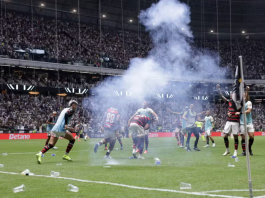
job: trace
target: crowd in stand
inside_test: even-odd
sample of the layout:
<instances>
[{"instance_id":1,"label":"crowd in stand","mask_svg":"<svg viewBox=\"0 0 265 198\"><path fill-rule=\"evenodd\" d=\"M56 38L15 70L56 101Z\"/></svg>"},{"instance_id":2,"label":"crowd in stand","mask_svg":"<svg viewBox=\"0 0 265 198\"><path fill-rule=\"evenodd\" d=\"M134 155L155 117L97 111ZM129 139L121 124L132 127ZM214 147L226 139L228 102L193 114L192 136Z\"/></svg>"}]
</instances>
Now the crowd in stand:
<instances>
[{"instance_id":1,"label":"crowd in stand","mask_svg":"<svg viewBox=\"0 0 265 198\"><path fill-rule=\"evenodd\" d=\"M81 39L79 44L78 24L58 20L57 23L58 36L56 39L56 21L53 19L38 17L37 16L33 18L33 29L32 24L31 17L29 16L16 13L7 13L3 18L2 25L3 29L3 33L1 36L2 43L1 48L1 55L7 55L12 58L32 59L33 57L29 49L42 49L46 52L44 56L35 55L35 59L51 62L68 63L82 62L84 64L93 64L98 67L103 61L105 67L109 67L121 69L126 69L131 58L136 57L144 57L150 49L151 42L146 34L142 34L140 45L137 34L129 31L124 31L124 38L122 32L110 27L103 27L100 34L99 28L93 25L81 24ZM20 52L21 49L26 50L25 54ZM58 61L57 58L57 48L58 50Z\"/></svg>"},{"instance_id":2,"label":"crowd in stand","mask_svg":"<svg viewBox=\"0 0 265 198\"><path fill-rule=\"evenodd\" d=\"M80 41L77 33L79 28L77 23L63 21L57 20L58 37L56 39L56 23L55 19L46 18L39 16L33 16L33 29L32 24L31 16L10 12L3 15L2 24L1 45L0 54L13 58L32 59L32 58L50 62L71 63L94 64L94 66L99 66L123 69L127 68L131 58L138 57L145 57L153 46L147 33L142 33L140 37L137 32L125 31L123 32L119 29L108 27L102 27L101 35L98 26L87 24L81 24ZM192 45L200 49L205 49L210 51L210 53L219 53L220 57L220 65L227 68L227 76L230 77L234 75L235 67L238 63L238 55L242 55L244 59L245 71L245 78L250 79L265 79L265 45L264 41L256 40L244 40L234 40L230 46L230 41L219 40L219 51L216 40L195 40ZM44 56L37 55L33 56L30 52L30 49L42 49L46 52ZM26 50L22 54L19 50ZM57 48L58 50L58 61L57 58Z\"/></svg>"},{"instance_id":3,"label":"crowd in stand","mask_svg":"<svg viewBox=\"0 0 265 198\"><path fill-rule=\"evenodd\" d=\"M153 46L147 34L142 33L140 38L137 32L123 31L109 27L102 27L101 37L99 27L89 24L81 24L80 41L79 44L78 23L57 20L58 37L56 37L56 23L55 19L45 18L38 16L33 17L33 29L30 16L9 12L2 16L2 24L0 54L12 58L34 60L72 64L76 63L85 65L92 64L97 67L100 66L122 69L127 69L130 59L136 57L145 57ZM9 128L20 129L32 129L41 131L41 127L46 121L53 111L59 112L66 107L70 97L61 98L57 97L41 95L37 96L13 94L0 94L0 126ZM227 77L233 77L235 68L238 64L237 55L243 55L245 68L244 73L246 79L265 79L265 41L245 40L234 40L231 46L229 41L224 41L220 40L218 49L216 40L196 40L191 44L199 48L208 50L212 53L220 53L220 66L227 68ZM58 74L58 72L48 73L35 71L26 73L25 71L13 72L1 70L1 84L22 84L49 87L90 88L96 86L100 83L105 83L104 81L94 80L86 75L79 74L67 75ZM176 116L168 112L167 108L175 111L182 112L184 107L190 104L184 101L168 101L164 102L152 101L149 106L158 114L159 121L151 123L151 131L171 131L175 128L174 124ZM89 100L84 103L82 97L75 98L80 104L71 124L89 122L91 130L99 131L101 120L104 113L107 107L103 107L104 101L94 100ZM226 120L227 106L220 102L210 103L205 101L202 103L197 102L195 105L197 113L206 110L211 110L213 116L215 120L215 129L219 130L223 128ZM215 85L204 86L193 86L188 89L176 87L173 89L180 94L191 96L212 94L215 89ZM253 111L254 125L256 130L265 130L264 116L265 105L262 103L253 103ZM121 107L122 127L126 128L130 116L134 114L141 104L132 103ZM252 86L251 89L257 95L265 95L265 87L260 85L258 86ZM45 55L32 54L32 49L41 49L45 50ZM228 92L232 90L231 86L222 86L223 90Z\"/></svg>"},{"instance_id":4,"label":"crowd in stand","mask_svg":"<svg viewBox=\"0 0 265 198\"><path fill-rule=\"evenodd\" d=\"M70 97L58 97L38 95L38 96L14 94L0 94L0 124L1 128L5 128L23 130L35 130L42 133L42 127L53 111L57 111L59 113L63 108L67 107L68 102L70 99L74 99L78 101L79 105L78 109L71 122L73 126L78 123L87 123L90 125L90 129L95 132L99 132L103 115L107 108L103 100L98 100L98 98L87 99L80 97L76 98ZM188 102L183 100L179 101L170 101L162 102L158 100L149 101L149 107L153 109L157 114L160 120L151 122L151 131L159 131L163 132L168 131L173 132L176 126L174 124L177 116L167 111L168 108L176 112L183 112L185 106L189 106L190 103L194 103L196 112L201 112L209 109L215 120L215 130L222 130L226 122L227 110L227 105L221 102L214 103L206 102L192 101ZM252 113L254 121L255 131L265 130L265 124L264 119L265 113L265 104L259 103L254 103ZM121 127L127 128L127 123L131 116L141 107L141 103L129 103L119 106L121 117ZM200 119L204 118L202 115Z\"/></svg>"}]
</instances>

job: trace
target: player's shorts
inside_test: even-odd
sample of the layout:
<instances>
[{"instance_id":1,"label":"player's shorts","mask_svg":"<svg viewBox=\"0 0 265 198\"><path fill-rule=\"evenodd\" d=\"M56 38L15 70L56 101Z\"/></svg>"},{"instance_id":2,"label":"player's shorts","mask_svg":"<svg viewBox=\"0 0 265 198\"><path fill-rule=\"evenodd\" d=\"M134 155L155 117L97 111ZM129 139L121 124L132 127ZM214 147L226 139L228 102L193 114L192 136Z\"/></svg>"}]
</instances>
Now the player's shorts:
<instances>
[{"instance_id":1,"label":"player's shorts","mask_svg":"<svg viewBox=\"0 0 265 198\"><path fill-rule=\"evenodd\" d=\"M50 136L58 138L61 137L65 137L66 133L64 132L60 132L52 131L51 133L52 135Z\"/></svg>"},{"instance_id":2,"label":"player's shorts","mask_svg":"<svg viewBox=\"0 0 265 198\"><path fill-rule=\"evenodd\" d=\"M182 128L181 131L181 132L183 135L187 134L186 128Z\"/></svg>"},{"instance_id":3,"label":"player's shorts","mask_svg":"<svg viewBox=\"0 0 265 198\"><path fill-rule=\"evenodd\" d=\"M178 127L175 129L175 133L177 133L181 132L181 128Z\"/></svg>"},{"instance_id":4,"label":"player's shorts","mask_svg":"<svg viewBox=\"0 0 265 198\"><path fill-rule=\"evenodd\" d=\"M86 136L87 134L87 132L83 132L83 135Z\"/></svg>"},{"instance_id":5,"label":"player's shorts","mask_svg":"<svg viewBox=\"0 0 265 198\"><path fill-rule=\"evenodd\" d=\"M106 139L110 139L112 141L116 140L116 131L108 129L105 128L104 133L104 138Z\"/></svg>"},{"instance_id":6,"label":"player's shorts","mask_svg":"<svg viewBox=\"0 0 265 198\"><path fill-rule=\"evenodd\" d=\"M47 136L51 136L52 134L51 130L50 132L49 130L47 133Z\"/></svg>"},{"instance_id":7,"label":"player's shorts","mask_svg":"<svg viewBox=\"0 0 265 198\"><path fill-rule=\"evenodd\" d=\"M249 124L247 125L246 126L248 134L249 133L251 133L255 131L253 124ZM241 133L239 134L245 134L245 132L244 125L240 125L240 129Z\"/></svg>"},{"instance_id":8,"label":"player's shorts","mask_svg":"<svg viewBox=\"0 0 265 198\"><path fill-rule=\"evenodd\" d=\"M211 130L209 129L210 130L205 130L205 136L211 136Z\"/></svg>"},{"instance_id":9,"label":"player's shorts","mask_svg":"<svg viewBox=\"0 0 265 198\"><path fill-rule=\"evenodd\" d=\"M238 135L239 133L239 123L237 122L233 122L227 121L223 131L224 134L230 134L232 133L234 135Z\"/></svg>"},{"instance_id":10,"label":"player's shorts","mask_svg":"<svg viewBox=\"0 0 265 198\"><path fill-rule=\"evenodd\" d=\"M136 137L144 137L145 133L145 131L143 127L135 123L131 123L129 129L129 133L131 134L133 138Z\"/></svg>"}]
</instances>

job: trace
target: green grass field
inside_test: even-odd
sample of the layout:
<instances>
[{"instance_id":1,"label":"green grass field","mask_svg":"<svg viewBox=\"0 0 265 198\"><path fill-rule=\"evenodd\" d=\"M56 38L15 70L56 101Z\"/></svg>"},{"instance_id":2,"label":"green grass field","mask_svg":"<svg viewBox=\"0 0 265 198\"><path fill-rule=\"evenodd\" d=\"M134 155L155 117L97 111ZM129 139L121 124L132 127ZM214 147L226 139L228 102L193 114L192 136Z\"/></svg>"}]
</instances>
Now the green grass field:
<instances>
[{"instance_id":1,"label":"green grass field","mask_svg":"<svg viewBox=\"0 0 265 198\"><path fill-rule=\"evenodd\" d=\"M111 155L113 159L109 162L102 157L105 155L104 146L100 147L98 153L93 152L94 143L100 139L90 139L87 141L76 142L69 156L75 161L71 162L63 161L62 156L68 143L67 141L62 139L57 142L58 150L49 150L42 159L42 165L37 164L35 154L43 148L45 140L4 140L0 141L0 153L8 152L7 156L0 155L0 164L4 164L4 168L0 168L0 197L6 198L9 197L29 198L34 197L87 197L116 198L135 197L139 198L143 197L147 198L152 197L170 197L174 198L193 197L225 197L248 197L248 191L228 191L235 189L248 189L246 158L239 156L239 162L237 162L229 156L223 156L225 149L222 137L215 137L217 147L202 148L206 144L200 140L199 145L200 151L187 152L177 146L174 138L150 138L149 153L144 155L145 160L130 159L132 148L132 139L123 139L125 150L114 150ZM256 137L253 148L254 156L250 157L253 184L254 196L260 196L265 195L265 164L264 137ZM12 188L22 184L26 185L26 191L14 194ZM79 192L75 193L66 191L68 183L79 187ZM192 190L180 190L180 182L190 183L192 186ZM24 176L19 173L28 168L36 176ZM60 172L60 178L44 177L50 175L51 170ZM154 157L161 158L162 165L155 165ZM233 154L233 140L230 139L230 149ZM229 162L235 165L235 168L228 168ZM242 150L240 144L238 152L240 155ZM227 191L207 192L216 190L225 190ZM115 148L119 148L119 144L117 141ZM108 182L110 183L99 183L95 181ZM50 156L53 152L57 156ZM61 162L62 166L55 165ZM10 174L11 172L19 174L14 175ZM102 166L110 166L110 168L105 168ZM160 189L168 189L164 192ZM178 191L188 192L184 194ZM147 187L143 189L136 187ZM192 137L191 142L195 141ZM130 185L126 187L121 185Z\"/></svg>"}]
</instances>

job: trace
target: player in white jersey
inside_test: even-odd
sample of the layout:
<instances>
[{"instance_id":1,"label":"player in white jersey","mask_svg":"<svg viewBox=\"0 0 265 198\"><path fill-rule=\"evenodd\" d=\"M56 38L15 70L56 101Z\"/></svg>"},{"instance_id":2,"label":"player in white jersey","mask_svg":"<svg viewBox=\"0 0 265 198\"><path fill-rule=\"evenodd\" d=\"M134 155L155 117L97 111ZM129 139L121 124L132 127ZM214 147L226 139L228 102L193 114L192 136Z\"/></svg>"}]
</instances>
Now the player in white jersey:
<instances>
[{"instance_id":1,"label":"player in white jersey","mask_svg":"<svg viewBox=\"0 0 265 198\"><path fill-rule=\"evenodd\" d=\"M253 155L252 150L252 148L251 148L254 141L254 129L252 117L251 110L252 112L252 103L249 98L249 87L247 87L247 91L244 96L245 98L245 104L246 122L246 126L247 132L249 136L249 151L250 155ZM244 120L243 113L241 113L240 118L240 128L242 140L241 141L242 148L243 152L241 155L242 156L246 156L245 145L245 135ZM242 110L243 112L243 107Z\"/></svg>"},{"instance_id":2,"label":"player in white jersey","mask_svg":"<svg viewBox=\"0 0 265 198\"><path fill-rule=\"evenodd\" d=\"M47 151L55 146L60 136L68 140L69 140L69 142L64 156L63 157L64 160L72 161L72 159L68 155L73 146L75 142L75 140L71 132L75 132L74 128L68 126L69 123L73 115L74 114L78 104L77 101L73 100L72 99L69 103L70 108L65 108L60 114L56 123L53 127L51 131L52 131L52 136L48 145L46 145L37 155L36 153L37 161L40 165L41 163L41 158L42 154L46 153Z\"/></svg>"},{"instance_id":3,"label":"player in white jersey","mask_svg":"<svg viewBox=\"0 0 265 198\"><path fill-rule=\"evenodd\" d=\"M211 146L215 147L214 139L212 138L211 134L213 127L214 123L214 119L213 118L210 114L210 113L209 109L207 112L206 110L206 115L204 119L205 123L205 134L207 143L205 147L209 147L209 139L211 139L213 145Z\"/></svg>"},{"instance_id":4,"label":"player in white jersey","mask_svg":"<svg viewBox=\"0 0 265 198\"><path fill-rule=\"evenodd\" d=\"M149 102L145 101L143 103L143 108L138 109L136 113L131 117L128 123L129 126L130 124L130 122L135 115L143 115L149 118L149 119L153 119L151 118L154 117L156 118L154 119L158 121L158 117L156 113L150 108L148 108L148 103ZM148 151L149 140L148 136L149 134L149 128L147 129L145 129L145 153L144 151L145 155ZM137 151L139 152L138 149Z\"/></svg>"},{"instance_id":5,"label":"player in white jersey","mask_svg":"<svg viewBox=\"0 0 265 198\"><path fill-rule=\"evenodd\" d=\"M84 138L85 142L88 136L87 134L88 134L89 129L89 125L86 121L83 125L83 130Z\"/></svg>"}]
</instances>

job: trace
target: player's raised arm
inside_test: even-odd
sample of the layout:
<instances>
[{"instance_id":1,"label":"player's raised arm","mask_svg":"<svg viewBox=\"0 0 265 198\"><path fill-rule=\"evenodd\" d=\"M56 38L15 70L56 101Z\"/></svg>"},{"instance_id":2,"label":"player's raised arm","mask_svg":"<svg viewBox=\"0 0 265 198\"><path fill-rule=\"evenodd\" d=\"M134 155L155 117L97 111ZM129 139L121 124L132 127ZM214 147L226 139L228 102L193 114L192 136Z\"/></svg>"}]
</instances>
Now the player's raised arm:
<instances>
[{"instance_id":1,"label":"player's raised arm","mask_svg":"<svg viewBox=\"0 0 265 198\"><path fill-rule=\"evenodd\" d=\"M168 109L166 109L167 111L174 114L181 115L183 113L181 112L173 112L172 110Z\"/></svg>"},{"instance_id":2,"label":"player's raised arm","mask_svg":"<svg viewBox=\"0 0 265 198\"><path fill-rule=\"evenodd\" d=\"M221 91L219 83L218 85L217 83L216 87L219 94L224 102L227 102L228 101L226 97L225 98Z\"/></svg>"},{"instance_id":3,"label":"player's raised arm","mask_svg":"<svg viewBox=\"0 0 265 198\"><path fill-rule=\"evenodd\" d=\"M201 115L207 112L205 111L202 112L197 114L197 115Z\"/></svg>"},{"instance_id":4,"label":"player's raised arm","mask_svg":"<svg viewBox=\"0 0 265 198\"><path fill-rule=\"evenodd\" d=\"M153 117L154 116L156 120L158 120L158 116L157 115L153 110L152 112Z\"/></svg>"}]
</instances>

